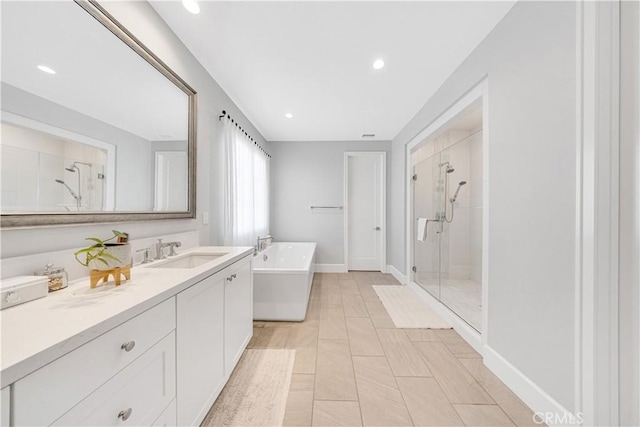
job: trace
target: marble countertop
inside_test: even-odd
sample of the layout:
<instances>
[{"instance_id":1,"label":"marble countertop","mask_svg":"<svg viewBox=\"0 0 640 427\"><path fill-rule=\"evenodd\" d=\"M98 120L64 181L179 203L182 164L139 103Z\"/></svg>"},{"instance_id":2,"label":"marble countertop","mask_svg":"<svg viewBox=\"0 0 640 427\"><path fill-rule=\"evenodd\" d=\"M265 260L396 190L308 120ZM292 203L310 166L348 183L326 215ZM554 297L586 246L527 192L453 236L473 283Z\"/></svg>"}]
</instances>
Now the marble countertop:
<instances>
[{"instance_id":1,"label":"marble countertop","mask_svg":"<svg viewBox=\"0 0 640 427\"><path fill-rule=\"evenodd\" d=\"M254 249L249 247L218 247L208 246L192 248L180 253L175 257L145 265L137 265L131 269L131 280L123 281L121 286L115 287L113 282L90 289L88 277L72 281L66 289L51 293L46 297L0 311L1 348L0 353L0 370L1 388L8 385L163 301L205 278L251 254ZM191 253L208 254L227 253L217 259L193 268L157 268L153 267Z\"/></svg>"}]
</instances>

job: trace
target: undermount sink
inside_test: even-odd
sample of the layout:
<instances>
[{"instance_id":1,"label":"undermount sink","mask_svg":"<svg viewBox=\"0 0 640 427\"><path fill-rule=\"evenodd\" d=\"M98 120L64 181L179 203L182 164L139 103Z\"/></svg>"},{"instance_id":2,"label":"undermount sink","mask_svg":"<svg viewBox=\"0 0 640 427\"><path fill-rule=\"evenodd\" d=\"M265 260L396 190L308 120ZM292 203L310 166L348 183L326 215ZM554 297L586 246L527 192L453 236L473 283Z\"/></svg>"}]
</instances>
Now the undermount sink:
<instances>
[{"instance_id":1,"label":"undermount sink","mask_svg":"<svg viewBox=\"0 0 640 427\"><path fill-rule=\"evenodd\" d=\"M185 268L185 269L197 267L221 257L228 254L224 253L219 253L215 254L207 253L195 253L186 255L180 257L160 264L154 265L149 266L149 268Z\"/></svg>"}]
</instances>

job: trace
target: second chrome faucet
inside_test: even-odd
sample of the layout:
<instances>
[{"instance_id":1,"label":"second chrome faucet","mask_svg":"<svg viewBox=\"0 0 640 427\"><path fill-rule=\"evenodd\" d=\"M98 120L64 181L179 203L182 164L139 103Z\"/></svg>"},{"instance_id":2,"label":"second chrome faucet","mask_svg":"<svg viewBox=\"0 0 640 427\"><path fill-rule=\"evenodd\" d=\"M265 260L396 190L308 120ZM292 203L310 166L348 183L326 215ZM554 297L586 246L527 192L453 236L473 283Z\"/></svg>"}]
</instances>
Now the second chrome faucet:
<instances>
[{"instance_id":1,"label":"second chrome faucet","mask_svg":"<svg viewBox=\"0 0 640 427\"><path fill-rule=\"evenodd\" d=\"M181 246L181 242L173 242L163 243L162 239L158 239L158 241L155 246L156 246L156 255L155 259L158 260L165 259L168 257L164 255L164 248L169 247L170 249L168 256L171 257L177 255L175 248Z\"/></svg>"}]
</instances>

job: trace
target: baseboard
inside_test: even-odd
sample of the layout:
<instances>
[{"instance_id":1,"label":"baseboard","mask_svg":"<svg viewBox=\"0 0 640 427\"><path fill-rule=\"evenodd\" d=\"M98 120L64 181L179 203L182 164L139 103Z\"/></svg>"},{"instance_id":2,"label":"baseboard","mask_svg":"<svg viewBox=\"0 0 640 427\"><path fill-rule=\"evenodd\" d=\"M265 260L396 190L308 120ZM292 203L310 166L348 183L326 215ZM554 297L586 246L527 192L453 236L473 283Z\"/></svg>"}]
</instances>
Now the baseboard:
<instances>
[{"instance_id":1,"label":"baseboard","mask_svg":"<svg viewBox=\"0 0 640 427\"><path fill-rule=\"evenodd\" d=\"M315 264L315 272L318 273L345 273L347 272L345 264Z\"/></svg>"},{"instance_id":2,"label":"baseboard","mask_svg":"<svg viewBox=\"0 0 640 427\"><path fill-rule=\"evenodd\" d=\"M428 304L435 312L452 325L457 332L478 352L482 355L484 364L491 371L519 397L537 415L537 419L549 425L564 425L579 424L574 421L581 419L570 412L550 396L536 384L516 368L490 346L481 344L481 335L439 301L413 281L407 285L417 296Z\"/></svg>"},{"instance_id":3,"label":"baseboard","mask_svg":"<svg viewBox=\"0 0 640 427\"><path fill-rule=\"evenodd\" d=\"M405 284L407 283L407 279L406 275L403 275L397 268L392 265L387 265L386 268L386 272L392 274L401 284Z\"/></svg>"},{"instance_id":4,"label":"baseboard","mask_svg":"<svg viewBox=\"0 0 640 427\"><path fill-rule=\"evenodd\" d=\"M577 417L565 408L525 375L510 363L491 347L485 345L482 352L484 364L522 400L536 414L537 420L546 422L548 426L559 425L577 425L582 423L576 421L582 419L581 415Z\"/></svg>"}]
</instances>

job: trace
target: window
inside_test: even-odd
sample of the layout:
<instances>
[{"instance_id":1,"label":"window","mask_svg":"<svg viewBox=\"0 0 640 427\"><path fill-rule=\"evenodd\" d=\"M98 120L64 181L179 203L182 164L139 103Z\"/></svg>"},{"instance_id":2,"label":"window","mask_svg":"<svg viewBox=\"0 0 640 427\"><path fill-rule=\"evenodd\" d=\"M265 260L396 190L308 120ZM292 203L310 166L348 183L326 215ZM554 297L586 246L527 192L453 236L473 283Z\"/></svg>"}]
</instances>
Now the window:
<instances>
[{"instance_id":1,"label":"window","mask_svg":"<svg viewBox=\"0 0 640 427\"><path fill-rule=\"evenodd\" d=\"M254 246L257 237L269 234L269 157L252 141L228 118L224 118L223 146L224 150L224 195L225 199L224 232L224 245L233 246Z\"/></svg>"}]
</instances>

